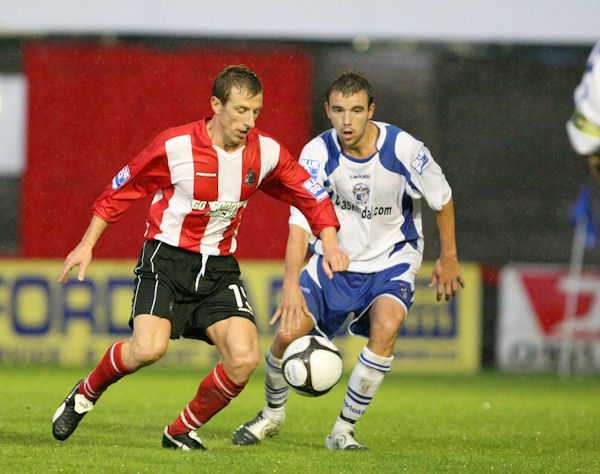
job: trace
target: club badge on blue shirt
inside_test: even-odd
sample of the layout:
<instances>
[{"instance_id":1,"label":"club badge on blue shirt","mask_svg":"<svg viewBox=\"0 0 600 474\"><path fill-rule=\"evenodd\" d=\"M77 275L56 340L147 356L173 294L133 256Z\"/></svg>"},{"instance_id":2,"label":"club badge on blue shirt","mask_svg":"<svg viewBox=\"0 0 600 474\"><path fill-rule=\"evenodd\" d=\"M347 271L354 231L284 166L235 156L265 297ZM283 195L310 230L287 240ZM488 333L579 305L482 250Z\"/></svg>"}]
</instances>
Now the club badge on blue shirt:
<instances>
[{"instance_id":1,"label":"club badge on blue shirt","mask_svg":"<svg viewBox=\"0 0 600 474\"><path fill-rule=\"evenodd\" d=\"M363 205L367 205L369 201L370 191L368 184L364 183L358 183L353 186L352 190L356 204L360 206Z\"/></svg>"},{"instance_id":2,"label":"club badge on blue shirt","mask_svg":"<svg viewBox=\"0 0 600 474\"><path fill-rule=\"evenodd\" d=\"M314 178L316 179L317 178L320 166L320 162L317 160L305 159L301 159L299 162L300 165L304 167L309 174Z\"/></svg>"},{"instance_id":3,"label":"club badge on blue shirt","mask_svg":"<svg viewBox=\"0 0 600 474\"><path fill-rule=\"evenodd\" d=\"M429 158L425 152L425 150L421 149L415 159L412 161L411 166L416 170L419 175L421 175L423 171L430 163Z\"/></svg>"}]
</instances>

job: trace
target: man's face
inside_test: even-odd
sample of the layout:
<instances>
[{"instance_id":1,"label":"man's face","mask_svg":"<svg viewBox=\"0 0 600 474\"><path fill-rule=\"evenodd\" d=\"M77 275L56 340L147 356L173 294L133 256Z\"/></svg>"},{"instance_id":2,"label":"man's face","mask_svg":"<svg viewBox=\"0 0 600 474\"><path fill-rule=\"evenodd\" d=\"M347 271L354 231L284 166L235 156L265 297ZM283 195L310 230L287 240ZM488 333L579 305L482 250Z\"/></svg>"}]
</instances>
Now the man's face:
<instances>
[{"instance_id":1,"label":"man's face","mask_svg":"<svg viewBox=\"0 0 600 474\"><path fill-rule=\"evenodd\" d=\"M213 96L211 99L211 105L215 114L214 117L218 129L223 139L225 147L235 149L240 147L244 142L246 137L250 131L255 126L255 122L262 107L263 103L263 94L260 93L254 96L250 96L243 91L233 88L225 105L217 98Z\"/></svg>"},{"instance_id":2,"label":"man's face","mask_svg":"<svg viewBox=\"0 0 600 474\"><path fill-rule=\"evenodd\" d=\"M366 92L362 90L355 94L345 97L341 92L333 90L330 95L328 102L325 104L327 115L336 131L339 141L343 148L352 150L360 146L366 127L374 112L375 104L368 105L368 96Z\"/></svg>"}]
</instances>

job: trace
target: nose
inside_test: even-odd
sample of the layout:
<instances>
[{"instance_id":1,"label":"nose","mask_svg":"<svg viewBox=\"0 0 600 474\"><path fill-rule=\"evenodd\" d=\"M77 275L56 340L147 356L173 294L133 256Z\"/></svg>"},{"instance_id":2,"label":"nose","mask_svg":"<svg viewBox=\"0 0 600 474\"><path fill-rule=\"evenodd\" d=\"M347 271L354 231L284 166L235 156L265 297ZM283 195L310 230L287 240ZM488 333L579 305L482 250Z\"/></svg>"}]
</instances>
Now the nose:
<instances>
[{"instance_id":1,"label":"nose","mask_svg":"<svg viewBox=\"0 0 600 474\"><path fill-rule=\"evenodd\" d=\"M343 115L343 121L344 125L349 125L350 123L350 111L345 111Z\"/></svg>"},{"instance_id":2,"label":"nose","mask_svg":"<svg viewBox=\"0 0 600 474\"><path fill-rule=\"evenodd\" d=\"M255 117L253 112L251 111L250 111L246 114L245 121L245 125L251 128L254 128L255 124Z\"/></svg>"}]
</instances>

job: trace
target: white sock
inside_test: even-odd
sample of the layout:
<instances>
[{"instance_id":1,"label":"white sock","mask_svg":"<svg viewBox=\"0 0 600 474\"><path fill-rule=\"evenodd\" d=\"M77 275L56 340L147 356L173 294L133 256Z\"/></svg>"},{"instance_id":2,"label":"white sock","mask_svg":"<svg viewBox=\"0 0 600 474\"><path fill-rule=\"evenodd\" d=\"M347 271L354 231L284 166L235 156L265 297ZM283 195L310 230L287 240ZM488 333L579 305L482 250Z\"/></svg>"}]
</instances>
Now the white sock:
<instances>
[{"instance_id":1,"label":"white sock","mask_svg":"<svg viewBox=\"0 0 600 474\"><path fill-rule=\"evenodd\" d=\"M393 357L383 357L375 354L365 346L361 353L350 377L348 388L343 404L341 412L333 428L332 432L345 431L353 431L355 423L363 416L367 408L383 380L385 373L390 371L390 367Z\"/></svg>"},{"instance_id":2,"label":"white sock","mask_svg":"<svg viewBox=\"0 0 600 474\"><path fill-rule=\"evenodd\" d=\"M265 392L265 396L267 403L263 411L263 415L276 421L282 421L285 417L285 407L289 393L289 387L284 378L281 368L283 360L273 357L270 347L266 354L266 369Z\"/></svg>"}]
</instances>

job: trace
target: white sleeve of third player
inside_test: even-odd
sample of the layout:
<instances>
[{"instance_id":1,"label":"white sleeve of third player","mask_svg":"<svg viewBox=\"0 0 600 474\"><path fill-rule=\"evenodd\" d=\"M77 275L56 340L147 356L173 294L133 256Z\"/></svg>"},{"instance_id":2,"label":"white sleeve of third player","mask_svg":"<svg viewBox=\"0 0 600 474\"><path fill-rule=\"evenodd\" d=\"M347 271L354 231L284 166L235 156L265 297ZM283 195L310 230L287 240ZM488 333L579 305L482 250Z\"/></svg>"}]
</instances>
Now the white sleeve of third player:
<instances>
[{"instance_id":1,"label":"white sleeve of third player","mask_svg":"<svg viewBox=\"0 0 600 474\"><path fill-rule=\"evenodd\" d=\"M574 94L575 110L574 114L568 122L566 126L571 145L576 152L581 155L588 155L600 152L600 42L598 42L593 49L587 61L586 68L580 83L575 90Z\"/></svg>"},{"instance_id":2,"label":"white sleeve of third player","mask_svg":"<svg viewBox=\"0 0 600 474\"><path fill-rule=\"evenodd\" d=\"M435 211L440 211L445 204L451 199L452 195L451 189L440 166L436 163L427 147L421 142L406 134L399 134L396 144L396 154L407 168L409 172L410 182L407 187L408 192L410 196L417 199L423 197L431 209Z\"/></svg>"}]
</instances>

